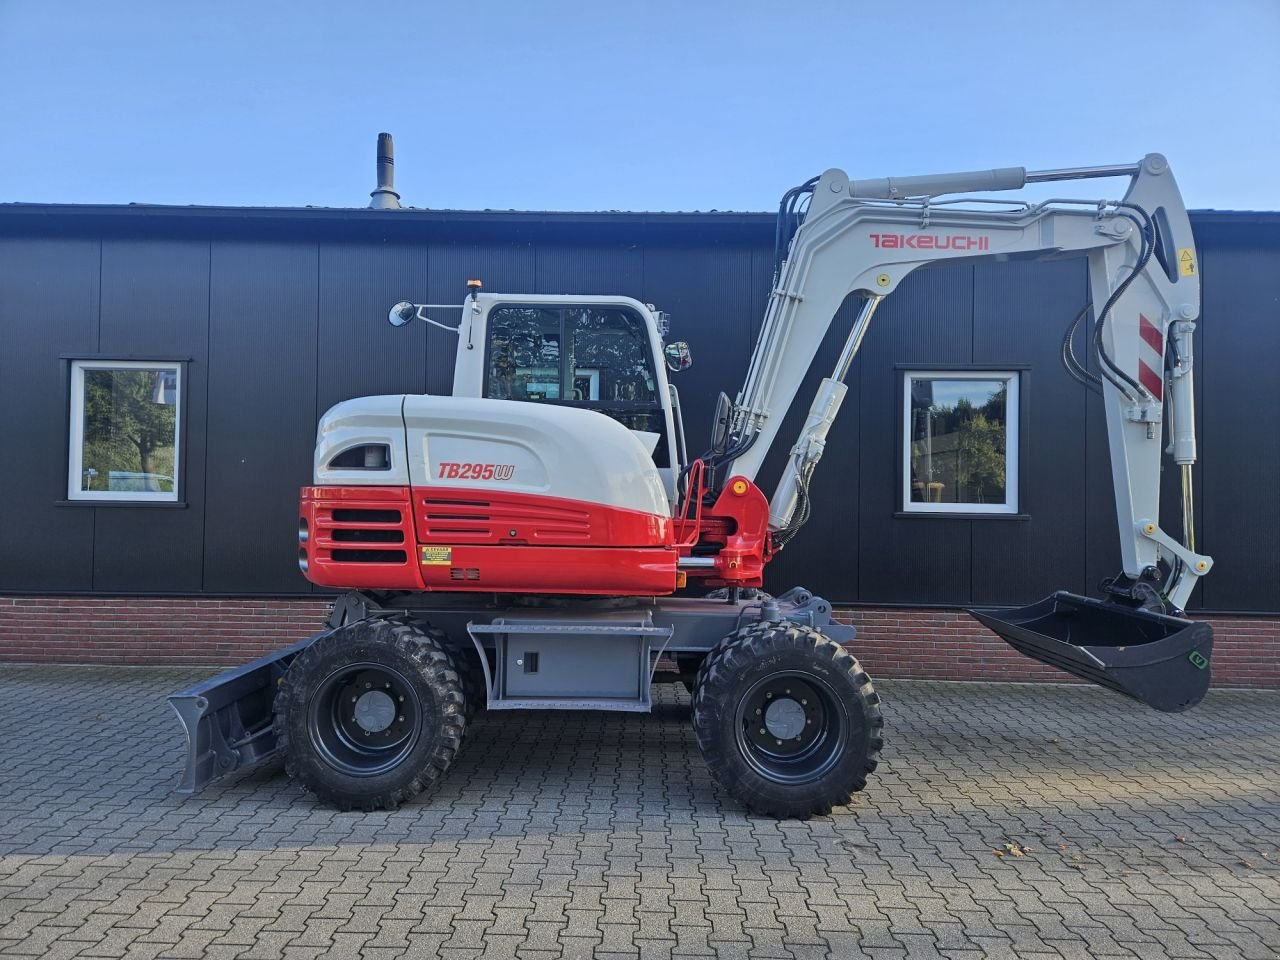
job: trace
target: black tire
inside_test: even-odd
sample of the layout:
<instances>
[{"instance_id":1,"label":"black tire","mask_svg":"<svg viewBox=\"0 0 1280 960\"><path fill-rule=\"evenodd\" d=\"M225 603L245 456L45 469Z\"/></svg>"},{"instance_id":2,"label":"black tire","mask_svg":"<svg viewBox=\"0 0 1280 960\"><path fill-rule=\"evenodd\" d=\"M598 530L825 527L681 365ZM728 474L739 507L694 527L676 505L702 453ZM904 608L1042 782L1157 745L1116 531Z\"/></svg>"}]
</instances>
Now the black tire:
<instances>
[{"instance_id":1,"label":"black tire","mask_svg":"<svg viewBox=\"0 0 1280 960\"><path fill-rule=\"evenodd\" d=\"M296 657L282 681L275 699L275 733L289 776L324 802L342 809L392 809L427 788L449 769L465 732L465 700L458 675L438 631L374 617L348 624L319 637Z\"/></svg>"},{"instance_id":2,"label":"black tire","mask_svg":"<svg viewBox=\"0 0 1280 960\"><path fill-rule=\"evenodd\" d=\"M693 702L693 725L700 749L715 781L753 812L779 817L805 818L829 813L833 806L848 804L852 794L864 788L869 774L875 770L882 745L883 718L871 681L855 657L815 629L789 623L756 623L726 638L705 660L699 672Z\"/></svg>"},{"instance_id":3,"label":"black tire","mask_svg":"<svg viewBox=\"0 0 1280 960\"><path fill-rule=\"evenodd\" d=\"M487 689L483 670L478 653L469 639L464 643L455 643L451 638L444 643L457 671L466 702L465 714L468 720L487 708Z\"/></svg>"},{"instance_id":4,"label":"black tire","mask_svg":"<svg viewBox=\"0 0 1280 960\"><path fill-rule=\"evenodd\" d=\"M465 716L469 720L487 707L487 689L479 655L469 637L464 641L459 641L439 630L431 628L429 624L416 621L409 612L384 615L383 619L408 625L437 639L451 659L454 668L457 672L465 700Z\"/></svg>"}]
</instances>

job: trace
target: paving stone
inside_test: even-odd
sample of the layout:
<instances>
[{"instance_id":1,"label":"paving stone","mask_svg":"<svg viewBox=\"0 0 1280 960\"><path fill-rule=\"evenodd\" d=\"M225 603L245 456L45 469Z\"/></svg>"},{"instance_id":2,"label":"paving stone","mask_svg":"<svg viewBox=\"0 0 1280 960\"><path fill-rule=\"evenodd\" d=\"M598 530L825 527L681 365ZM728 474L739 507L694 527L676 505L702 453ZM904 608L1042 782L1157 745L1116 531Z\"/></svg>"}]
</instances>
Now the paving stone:
<instances>
[{"instance_id":1,"label":"paving stone","mask_svg":"<svg viewBox=\"0 0 1280 960\"><path fill-rule=\"evenodd\" d=\"M682 957L813 958L1143 958L1276 960L1280 946L1280 695L1215 690L1195 712L1160 715L1090 687L884 682L889 741L880 768L852 806L802 823L755 817L738 808L709 781L690 730L688 696L674 685L657 685L652 715L569 714L479 715L453 770L431 793L394 812L339 814L287 783L278 760L236 775L192 798L173 793L185 748L163 696L207 674L204 670L5 666L0 673L0 728L37 731L0 742L0 956L217 958L398 957L660 960Z\"/></svg>"}]
</instances>

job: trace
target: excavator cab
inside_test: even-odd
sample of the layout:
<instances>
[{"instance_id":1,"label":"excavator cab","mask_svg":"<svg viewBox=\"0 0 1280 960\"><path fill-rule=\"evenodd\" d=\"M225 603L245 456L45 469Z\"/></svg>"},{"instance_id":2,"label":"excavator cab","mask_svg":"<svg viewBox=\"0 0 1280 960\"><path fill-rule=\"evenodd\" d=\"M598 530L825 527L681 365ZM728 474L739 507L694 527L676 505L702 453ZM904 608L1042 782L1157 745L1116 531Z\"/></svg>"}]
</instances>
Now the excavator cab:
<instances>
[{"instance_id":1,"label":"excavator cab","mask_svg":"<svg viewBox=\"0 0 1280 960\"><path fill-rule=\"evenodd\" d=\"M1180 712L1198 704L1208 690L1213 636L1210 625L1143 609L1059 591L1036 603L1014 609L974 608L967 611L1021 653L1087 681L1117 691L1162 712Z\"/></svg>"},{"instance_id":2,"label":"excavator cab","mask_svg":"<svg viewBox=\"0 0 1280 960\"><path fill-rule=\"evenodd\" d=\"M522 295L513 297L475 293L464 308L455 367L453 396L533 402L592 410L618 421L635 435L648 450L671 500L675 497L675 480L683 468L682 437L667 372L684 370L693 363L686 343L663 341L665 318L651 307L627 297Z\"/></svg>"}]
</instances>

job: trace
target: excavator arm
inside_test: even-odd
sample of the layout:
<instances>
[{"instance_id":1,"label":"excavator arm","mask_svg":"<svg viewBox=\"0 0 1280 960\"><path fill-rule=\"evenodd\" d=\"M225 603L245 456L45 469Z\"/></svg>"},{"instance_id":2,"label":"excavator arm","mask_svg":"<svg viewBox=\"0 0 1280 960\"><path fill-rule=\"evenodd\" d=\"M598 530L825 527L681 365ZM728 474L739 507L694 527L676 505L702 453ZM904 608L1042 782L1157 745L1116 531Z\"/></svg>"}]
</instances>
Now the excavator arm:
<instances>
[{"instance_id":1,"label":"excavator arm","mask_svg":"<svg viewBox=\"0 0 1280 960\"><path fill-rule=\"evenodd\" d=\"M1067 643L1073 656L1089 646L1083 634L1119 649L1151 640L1151 629L1136 641L1133 628L1107 630L1109 616L1137 608L1153 617L1181 613L1198 579L1210 570L1212 559L1195 551L1190 466L1196 461L1192 338L1200 301L1197 259L1187 214L1167 160L1155 153L1132 165L1032 172L1020 168L855 182L834 168L788 195L810 194L808 207L782 261L746 380L730 411L709 463L726 477L755 479L839 306L852 294L863 301L832 374L822 381L770 504L769 526L776 548L783 546L808 516L808 485L847 390L844 380L879 304L915 269L929 264L1086 254L1094 317L1085 340L1096 359L1095 374L1074 359L1071 330L1064 342L1064 359L1076 379L1101 391L1104 399L1123 572L1106 584L1110 603L1085 615L1060 604L1097 602L1060 593L1061 603L1037 621L1039 633ZM1035 204L949 196L953 194L1019 189L1027 183L1129 176L1125 198L1115 201L1055 199ZM1159 526L1160 475L1166 414L1170 421L1170 451L1183 476L1183 531L1175 538ZM1164 623L1159 641L1179 633L1179 627ZM984 620L1013 644L1015 640L997 624Z\"/></svg>"}]
</instances>

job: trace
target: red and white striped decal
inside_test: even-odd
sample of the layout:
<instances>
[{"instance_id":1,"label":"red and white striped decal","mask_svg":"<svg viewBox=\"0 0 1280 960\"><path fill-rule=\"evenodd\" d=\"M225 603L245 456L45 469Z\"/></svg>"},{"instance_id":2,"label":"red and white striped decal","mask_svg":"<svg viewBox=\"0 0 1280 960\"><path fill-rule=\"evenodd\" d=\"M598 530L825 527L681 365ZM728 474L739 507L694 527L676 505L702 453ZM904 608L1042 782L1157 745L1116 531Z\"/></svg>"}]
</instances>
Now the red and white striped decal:
<instances>
[{"instance_id":1,"label":"red and white striped decal","mask_svg":"<svg viewBox=\"0 0 1280 960\"><path fill-rule=\"evenodd\" d=\"M1156 400L1161 400L1163 391L1164 347L1164 338L1159 328L1147 318L1140 314L1139 334L1141 341L1138 364L1138 377L1140 382Z\"/></svg>"}]
</instances>

